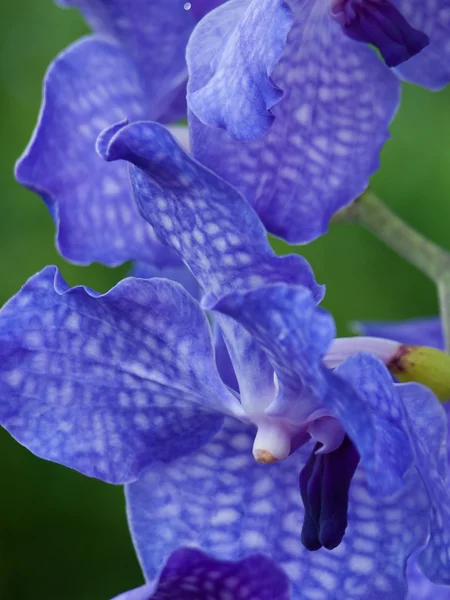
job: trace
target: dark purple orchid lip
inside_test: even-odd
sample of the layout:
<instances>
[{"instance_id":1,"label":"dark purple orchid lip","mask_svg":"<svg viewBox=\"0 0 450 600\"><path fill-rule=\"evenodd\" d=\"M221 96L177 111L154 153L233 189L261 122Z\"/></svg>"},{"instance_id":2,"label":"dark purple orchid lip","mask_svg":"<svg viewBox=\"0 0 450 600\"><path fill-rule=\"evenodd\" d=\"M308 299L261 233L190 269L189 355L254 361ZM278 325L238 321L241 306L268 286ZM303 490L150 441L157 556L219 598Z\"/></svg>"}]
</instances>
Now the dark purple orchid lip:
<instances>
[{"instance_id":1,"label":"dark purple orchid lip","mask_svg":"<svg viewBox=\"0 0 450 600\"><path fill-rule=\"evenodd\" d=\"M353 40L371 44L378 49L389 67L395 67L415 56L429 44L429 38L425 33L412 27L402 14L390 0L332 0L330 8L332 17L340 24L344 33Z\"/></svg>"},{"instance_id":2,"label":"dark purple orchid lip","mask_svg":"<svg viewBox=\"0 0 450 600\"><path fill-rule=\"evenodd\" d=\"M344 536L347 525L347 517L350 483L360 460L359 454L351 440L346 436L343 442L339 448L328 454L320 454L320 444L316 444L309 458L301 472L299 480L301 494L305 510L302 532L302 542L308 550L314 551L324 547L330 550L336 548L341 542Z\"/></svg>"}]
</instances>

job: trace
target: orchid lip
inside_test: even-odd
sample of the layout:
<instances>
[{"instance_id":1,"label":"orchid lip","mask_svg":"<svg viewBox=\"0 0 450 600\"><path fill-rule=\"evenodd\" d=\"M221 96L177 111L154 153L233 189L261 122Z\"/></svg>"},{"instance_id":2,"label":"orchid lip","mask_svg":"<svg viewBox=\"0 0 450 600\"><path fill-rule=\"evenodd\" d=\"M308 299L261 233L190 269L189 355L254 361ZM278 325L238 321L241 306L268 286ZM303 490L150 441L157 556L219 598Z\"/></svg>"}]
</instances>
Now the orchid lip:
<instances>
[{"instance_id":1,"label":"orchid lip","mask_svg":"<svg viewBox=\"0 0 450 600\"><path fill-rule=\"evenodd\" d=\"M309 551L314 551L324 547L331 550L337 547L343 539L347 526L347 516L350 484L360 459L358 452L351 440L346 435L338 448L329 454L324 455L320 454L320 443L316 444L299 477L300 490L305 509L305 513L301 537L304 545Z\"/></svg>"},{"instance_id":2,"label":"orchid lip","mask_svg":"<svg viewBox=\"0 0 450 600\"><path fill-rule=\"evenodd\" d=\"M330 11L332 18L340 24L345 35L353 40L374 45L380 52L388 67L395 67L408 60L423 50L429 43L429 38L425 33L411 26L400 10L389 0L330 0Z\"/></svg>"}]
</instances>

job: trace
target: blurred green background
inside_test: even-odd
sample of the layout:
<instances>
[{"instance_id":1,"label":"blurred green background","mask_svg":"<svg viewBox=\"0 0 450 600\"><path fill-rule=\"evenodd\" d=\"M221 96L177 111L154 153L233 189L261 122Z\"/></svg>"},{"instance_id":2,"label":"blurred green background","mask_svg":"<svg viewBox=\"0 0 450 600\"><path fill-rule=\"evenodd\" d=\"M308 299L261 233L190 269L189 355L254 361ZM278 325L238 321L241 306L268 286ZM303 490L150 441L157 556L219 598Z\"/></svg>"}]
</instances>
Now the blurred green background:
<instances>
[{"instance_id":1,"label":"blurred green background","mask_svg":"<svg viewBox=\"0 0 450 600\"><path fill-rule=\"evenodd\" d=\"M105 600L143 582L132 547L126 524L122 489L102 484L61 467L37 459L11 439L5 432L0 431L0 477L2 484L0 499L0 598L7 600ZM97 265L87 268L74 267L64 263L53 248L54 226L42 201L13 180L13 165L29 140L40 106L42 77L48 64L57 53L88 30L75 10L60 10L49 0L16 0L2 3L0 30L0 171L1 193L0 246L0 304L7 300L27 278L47 264L57 263L70 284L85 283L101 291L111 287L126 271L126 267L110 270ZM373 186L386 202L420 231L445 247L450 248L450 91L434 94L405 85L403 104L392 128L393 137L383 150L381 171L374 177ZM333 312L341 332L345 334L348 321L365 318L398 319L437 313L435 290L429 281L358 226L341 224L333 227L328 235L302 250L314 267L318 280L327 284L326 307ZM277 241L277 250L287 252L287 247Z\"/></svg>"}]
</instances>

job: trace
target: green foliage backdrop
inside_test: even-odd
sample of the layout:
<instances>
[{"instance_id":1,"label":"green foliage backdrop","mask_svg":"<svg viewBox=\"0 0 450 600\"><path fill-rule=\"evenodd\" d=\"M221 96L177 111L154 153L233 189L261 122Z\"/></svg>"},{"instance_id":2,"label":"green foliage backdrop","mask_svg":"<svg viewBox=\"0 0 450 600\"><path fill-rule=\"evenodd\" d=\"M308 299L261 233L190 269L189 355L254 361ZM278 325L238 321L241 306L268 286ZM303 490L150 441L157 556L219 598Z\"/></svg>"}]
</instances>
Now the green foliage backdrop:
<instances>
[{"instance_id":1,"label":"green foliage backdrop","mask_svg":"<svg viewBox=\"0 0 450 600\"><path fill-rule=\"evenodd\" d=\"M0 499L0 598L11 600L106 600L124 590L140 584L142 580L126 526L122 489L102 484L61 467L37 459L0 431L0 477L2 484ZM61 49L88 31L77 11L59 9L49 0L18 0L2 3L0 29L0 175L1 189L0 246L0 303L5 302L27 278L47 264L57 263L70 284L83 283L104 291L126 273L126 267L110 270L98 265L82 268L65 264L53 249L54 228L43 201L14 182L13 165L28 141L35 123L40 103L42 77L49 62ZM450 250L450 91L434 94L406 85L402 106L392 128L392 138L383 150L381 171L372 179L374 188L397 212L420 231ZM356 225L339 224L333 227L328 235L307 247L300 249L312 263L319 281L327 284L326 307L332 311L343 335L349 321L363 318L396 319L437 313L435 289L424 277ZM290 251L286 245L275 240L274 245L281 254Z\"/></svg>"}]
</instances>

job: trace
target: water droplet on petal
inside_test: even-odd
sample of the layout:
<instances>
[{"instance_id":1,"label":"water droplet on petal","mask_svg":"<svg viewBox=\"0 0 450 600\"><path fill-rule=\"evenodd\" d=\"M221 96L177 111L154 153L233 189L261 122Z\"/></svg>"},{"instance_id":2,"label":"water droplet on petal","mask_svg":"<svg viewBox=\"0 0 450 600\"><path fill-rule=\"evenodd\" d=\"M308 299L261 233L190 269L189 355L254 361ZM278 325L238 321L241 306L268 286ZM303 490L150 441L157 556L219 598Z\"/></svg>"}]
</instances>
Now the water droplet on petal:
<instances>
[{"instance_id":1,"label":"water droplet on petal","mask_svg":"<svg viewBox=\"0 0 450 600\"><path fill-rule=\"evenodd\" d=\"M191 4L190 2L186 2L184 5L184 9L186 10L190 10L192 5Z\"/></svg>"}]
</instances>

